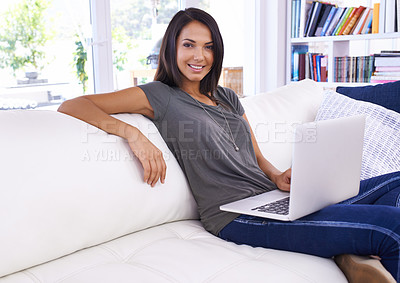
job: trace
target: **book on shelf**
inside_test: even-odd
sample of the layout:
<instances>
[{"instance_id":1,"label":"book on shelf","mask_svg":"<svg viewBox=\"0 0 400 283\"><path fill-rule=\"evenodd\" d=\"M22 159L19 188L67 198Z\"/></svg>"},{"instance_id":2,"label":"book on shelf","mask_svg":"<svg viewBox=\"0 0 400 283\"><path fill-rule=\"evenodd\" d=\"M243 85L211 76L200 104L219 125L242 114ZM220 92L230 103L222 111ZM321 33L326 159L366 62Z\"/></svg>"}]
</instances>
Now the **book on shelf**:
<instances>
[{"instance_id":1,"label":"book on shelf","mask_svg":"<svg viewBox=\"0 0 400 283\"><path fill-rule=\"evenodd\" d=\"M370 82L371 77L373 70L373 56L345 56L341 57L334 57L334 71L333 78L334 82L361 82L366 83Z\"/></svg>"},{"instance_id":2,"label":"book on shelf","mask_svg":"<svg viewBox=\"0 0 400 283\"><path fill-rule=\"evenodd\" d=\"M400 32L400 0L396 0L396 16L397 28L397 32Z\"/></svg>"},{"instance_id":3,"label":"book on shelf","mask_svg":"<svg viewBox=\"0 0 400 283\"><path fill-rule=\"evenodd\" d=\"M397 31L396 16L396 0L386 0L385 23L384 31L385 33L389 33Z\"/></svg>"},{"instance_id":4,"label":"book on shelf","mask_svg":"<svg viewBox=\"0 0 400 283\"><path fill-rule=\"evenodd\" d=\"M348 35L352 32L355 27L356 24L360 18L362 14L366 8L367 7L361 6L357 8L354 13L347 25L345 27L342 34L344 35Z\"/></svg>"},{"instance_id":5,"label":"book on shelf","mask_svg":"<svg viewBox=\"0 0 400 283\"><path fill-rule=\"evenodd\" d=\"M327 36L328 36L332 35L333 31L337 25L340 19L343 14L344 11L345 13L345 8L343 7L338 7L335 12L335 14L332 19L325 34Z\"/></svg>"},{"instance_id":6,"label":"book on shelf","mask_svg":"<svg viewBox=\"0 0 400 283\"><path fill-rule=\"evenodd\" d=\"M370 82L373 83L383 83L399 81L400 80L400 76L377 76L373 75L375 76L371 76L371 78Z\"/></svg>"},{"instance_id":7,"label":"book on shelf","mask_svg":"<svg viewBox=\"0 0 400 283\"><path fill-rule=\"evenodd\" d=\"M385 55L390 56L395 56L400 55L400 50L381 50L381 52L379 54L383 56Z\"/></svg>"},{"instance_id":8,"label":"book on shelf","mask_svg":"<svg viewBox=\"0 0 400 283\"><path fill-rule=\"evenodd\" d=\"M321 63L320 64L320 77L322 82L327 82L327 75L328 69L327 71L328 61L328 56L322 56L320 59Z\"/></svg>"},{"instance_id":9,"label":"book on shelf","mask_svg":"<svg viewBox=\"0 0 400 283\"><path fill-rule=\"evenodd\" d=\"M364 26L368 26L369 24L372 20L372 8L366 7L366 9L362 13L360 17L358 22L357 22L355 27L352 33L353 35L360 34L361 34L364 28Z\"/></svg>"},{"instance_id":10,"label":"book on shelf","mask_svg":"<svg viewBox=\"0 0 400 283\"><path fill-rule=\"evenodd\" d=\"M322 53L308 53L308 61L309 62L305 63L309 65L310 74L309 78L310 78L315 81L320 82L326 82L327 80L327 63L327 55L323 55Z\"/></svg>"},{"instance_id":11,"label":"book on shelf","mask_svg":"<svg viewBox=\"0 0 400 283\"><path fill-rule=\"evenodd\" d=\"M309 78L318 82L327 82L327 56L320 53L314 53L308 52L308 45L293 45L292 48L291 81L297 81Z\"/></svg>"},{"instance_id":12,"label":"book on shelf","mask_svg":"<svg viewBox=\"0 0 400 283\"><path fill-rule=\"evenodd\" d=\"M314 36L321 36L322 31L332 8L334 7L334 5L328 4L323 4L323 6L321 16L318 20L316 29L314 33Z\"/></svg>"},{"instance_id":13,"label":"book on shelf","mask_svg":"<svg viewBox=\"0 0 400 283\"><path fill-rule=\"evenodd\" d=\"M338 24L334 30L333 29L332 35L339 35L340 30L342 29L344 24L347 20L349 17L351 13L354 9L354 7L346 7L346 9L343 14L340 18Z\"/></svg>"},{"instance_id":14,"label":"book on shelf","mask_svg":"<svg viewBox=\"0 0 400 283\"><path fill-rule=\"evenodd\" d=\"M311 14L311 17L308 29L306 33L307 37L314 36L317 26L318 23L325 8L324 4L320 2L314 2L313 10Z\"/></svg>"},{"instance_id":15,"label":"book on shelf","mask_svg":"<svg viewBox=\"0 0 400 283\"><path fill-rule=\"evenodd\" d=\"M313 4L313 1L307 0L303 3L306 5L301 5L300 8L300 13L299 32L299 36L303 37L304 35L306 24L307 18L310 12L311 8Z\"/></svg>"},{"instance_id":16,"label":"book on shelf","mask_svg":"<svg viewBox=\"0 0 400 283\"><path fill-rule=\"evenodd\" d=\"M373 10L371 10L367 18L367 20L361 32L361 34L368 34L372 33L372 24L373 14Z\"/></svg>"},{"instance_id":17,"label":"book on shelf","mask_svg":"<svg viewBox=\"0 0 400 283\"><path fill-rule=\"evenodd\" d=\"M307 36L307 32L309 28L311 19L312 12L313 14L314 7L316 4L315 0L314 2L313 0L310 6L309 5L309 10L307 11L307 15L305 19L305 24L303 34L304 38L305 37ZM307 10L307 6L305 9Z\"/></svg>"},{"instance_id":18,"label":"book on shelf","mask_svg":"<svg viewBox=\"0 0 400 283\"><path fill-rule=\"evenodd\" d=\"M385 31L385 23L386 5L386 0L380 0L379 15L378 32L379 33L384 33Z\"/></svg>"},{"instance_id":19,"label":"book on shelf","mask_svg":"<svg viewBox=\"0 0 400 283\"><path fill-rule=\"evenodd\" d=\"M291 37L294 38L299 37L299 32L300 16L299 12L300 10L301 0L292 0L291 7L292 16L291 19Z\"/></svg>"},{"instance_id":20,"label":"book on shelf","mask_svg":"<svg viewBox=\"0 0 400 283\"><path fill-rule=\"evenodd\" d=\"M373 12L372 29L372 33L374 34L379 33L379 19L380 3L374 3L373 8Z\"/></svg>"},{"instance_id":21,"label":"book on shelf","mask_svg":"<svg viewBox=\"0 0 400 283\"><path fill-rule=\"evenodd\" d=\"M374 55L375 59L374 60L374 64L376 67L389 66L400 66L400 55L396 56L384 56Z\"/></svg>"},{"instance_id":22,"label":"book on shelf","mask_svg":"<svg viewBox=\"0 0 400 283\"><path fill-rule=\"evenodd\" d=\"M298 81L306 78L305 69L305 57L308 51L308 46L306 45L292 45L292 52L291 56L292 58L291 73L291 77L292 81Z\"/></svg>"},{"instance_id":23,"label":"book on shelf","mask_svg":"<svg viewBox=\"0 0 400 283\"><path fill-rule=\"evenodd\" d=\"M373 75L374 75L373 79L375 83L378 79L385 80L400 80L400 78L396 79L400 70L400 50L383 50L379 53L374 55L374 63L375 69Z\"/></svg>"},{"instance_id":24,"label":"book on shelf","mask_svg":"<svg viewBox=\"0 0 400 283\"><path fill-rule=\"evenodd\" d=\"M336 12L337 12L338 7L332 6L327 17L325 22L324 23L321 31L319 35L320 36L325 36L332 21L334 17Z\"/></svg>"},{"instance_id":25,"label":"book on shelf","mask_svg":"<svg viewBox=\"0 0 400 283\"><path fill-rule=\"evenodd\" d=\"M400 31L400 0L381 0L377 3L373 3L373 7L360 6L358 7L340 7L335 4L328 2L305 0L291 0L291 38L303 37L324 36L353 35L371 33L388 33Z\"/></svg>"},{"instance_id":26,"label":"book on shelf","mask_svg":"<svg viewBox=\"0 0 400 283\"><path fill-rule=\"evenodd\" d=\"M345 29L348 25L351 20L354 16L357 9L356 7L349 7L349 11L347 12L346 16L340 24L340 28L336 31L335 35L342 35Z\"/></svg>"},{"instance_id":27,"label":"book on shelf","mask_svg":"<svg viewBox=\"0 0 400 283\"><path fill-rule=\"evenodd\" d=\"M396 73L400 72L400 66L375 66L375 72L380 72L385 73L389 72Z\"/></svg>"},{"instance_id":28,"label":"book on shelf","mask_svg":"<svg viewBox=\"0 0 400 283\"><path fill-rule=\"evenodd\" d=\"M394 50L393 51L389 50L382 50L381 53L374 55L375 65L375 69L371 78L371 82L378 83L382 83L387 82L396 81L400 80L400 63L398 59L400 58L400 51ZM392 61L394 62L398 61L398 64L388 65L387 64Z\"/></svg>"}]
</instances>

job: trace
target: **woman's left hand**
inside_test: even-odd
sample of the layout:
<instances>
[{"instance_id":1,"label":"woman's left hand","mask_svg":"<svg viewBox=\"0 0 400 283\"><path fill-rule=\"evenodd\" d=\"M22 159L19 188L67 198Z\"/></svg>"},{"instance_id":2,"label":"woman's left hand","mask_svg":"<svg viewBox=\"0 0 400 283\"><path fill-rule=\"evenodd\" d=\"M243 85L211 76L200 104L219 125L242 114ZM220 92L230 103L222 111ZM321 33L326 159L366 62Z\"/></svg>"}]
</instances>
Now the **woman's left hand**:
<instances>
[{"instance_id":1,"label":"woman's left hand","mask_svg":"<svg viewBox=\"0 0 400 283\"><path fill-rule=\"evenodd\" d=\"M287 169L287 170L280 174L275 176L274 180L273 180L279 189L283 191L290 191L291 177L291 168Z\"/></svg>"}]
</instances>

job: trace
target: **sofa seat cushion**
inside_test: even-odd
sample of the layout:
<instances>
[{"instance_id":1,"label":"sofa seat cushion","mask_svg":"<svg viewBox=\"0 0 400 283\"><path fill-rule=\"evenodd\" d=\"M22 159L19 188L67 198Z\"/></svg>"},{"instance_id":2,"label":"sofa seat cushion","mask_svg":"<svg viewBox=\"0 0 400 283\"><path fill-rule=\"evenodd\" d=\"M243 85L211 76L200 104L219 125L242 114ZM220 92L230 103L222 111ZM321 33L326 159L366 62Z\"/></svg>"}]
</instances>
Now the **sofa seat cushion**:
<instances>
[{"instance_id":1,"label":"sofa seat cushion","mask_svg":"<svg viewBox=\"0 0 400 283\"><path fill-rule=\"evenodd\" d=\"M35 282L48 283L61 282L65 283L112 282L183 282L255 282L263 278L269 282L333 282L337 283L348 282L332 260L308 255L261 248L255 248L245 245L237 245L220 239L205 231L198 220L187 220L165 224L130 234L112 241L90 248L84 249L53 261L16 273L0 279L0 283L30 283Z\"/></svg>"}]
</instances>

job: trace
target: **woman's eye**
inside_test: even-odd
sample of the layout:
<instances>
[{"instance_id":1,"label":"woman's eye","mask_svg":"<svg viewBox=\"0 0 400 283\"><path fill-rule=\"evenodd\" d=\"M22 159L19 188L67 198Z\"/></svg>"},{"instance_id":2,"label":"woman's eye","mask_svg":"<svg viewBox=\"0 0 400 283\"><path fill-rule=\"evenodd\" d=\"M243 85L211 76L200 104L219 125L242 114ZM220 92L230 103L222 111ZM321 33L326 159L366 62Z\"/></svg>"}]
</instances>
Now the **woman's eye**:
<instances>
[{"instance_id":1,"label":"woman's eye","mask_svg":"<svg viewBox=\"0 0 400 283\"><path fill-rule=\"evenodd\" d=\"M214 48L213 45L208 45L210 46L206 46L206 49L211 50L215 49Z\"/></svg>"},{"instance_id":2,"label":"woman's eye","mask_svg":"<svg viewBox=\"0 0 400 283\"><path fill-rule=\"evenodd\" d=\"M184 43L183 46L186 47L192 47L193 45L189 43Z\"/></svg>"}]
</instances>

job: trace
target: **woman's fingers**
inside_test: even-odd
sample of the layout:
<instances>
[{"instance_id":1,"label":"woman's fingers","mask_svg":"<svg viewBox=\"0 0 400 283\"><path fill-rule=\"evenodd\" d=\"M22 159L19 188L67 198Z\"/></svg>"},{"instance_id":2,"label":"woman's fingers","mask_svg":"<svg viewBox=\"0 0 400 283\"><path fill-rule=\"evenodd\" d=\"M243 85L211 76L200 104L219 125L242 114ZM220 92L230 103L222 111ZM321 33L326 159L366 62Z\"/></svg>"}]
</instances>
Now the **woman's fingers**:
<instances>
[{"instance_id":1,"label":"woman's fingers","mask_svg":"<svg viewBox=\"0 0 400 283\"><path fill-rule=\"evenodd\" d=\"M154 187L159 180L164 183L166 175L166 164L161 151L157 149L150 149L149 151L143 152L140 154L136 154L134 150L134 152L139 159L143 167L144 171L144 181L153 187Z\"/></svg>"}]
</instances>

